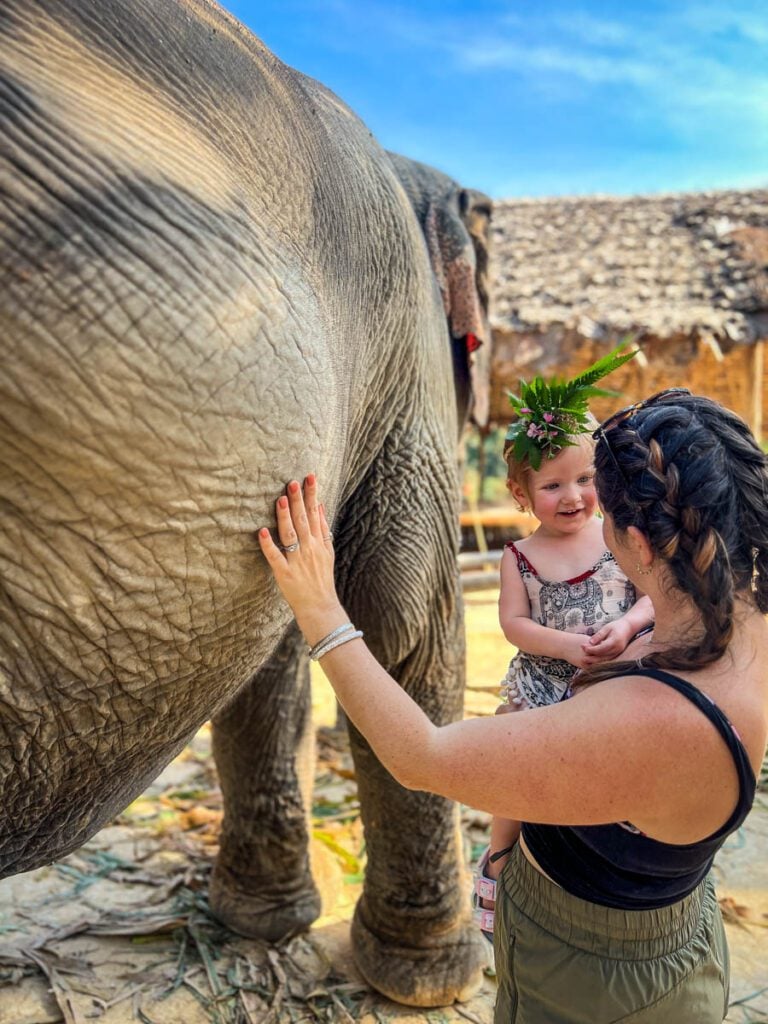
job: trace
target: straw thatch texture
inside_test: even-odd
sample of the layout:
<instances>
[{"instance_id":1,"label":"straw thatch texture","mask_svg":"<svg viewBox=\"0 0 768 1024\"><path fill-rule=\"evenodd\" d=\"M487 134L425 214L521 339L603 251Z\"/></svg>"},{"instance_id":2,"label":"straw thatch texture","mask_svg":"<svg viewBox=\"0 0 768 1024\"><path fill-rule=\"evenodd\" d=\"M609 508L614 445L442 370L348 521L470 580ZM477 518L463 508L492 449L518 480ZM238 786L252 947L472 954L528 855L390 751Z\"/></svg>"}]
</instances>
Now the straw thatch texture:
<instances>
[{"instance_id":1,"label":"straw thatch texture","mask_svg":"<svg viewBox=\"0 0 768 1024\"><path fill-rule=\"evenodd\" d=\"M503 200L495 203L492 269L492 319L495 344L492 419L502 422L509 417L505 389L515 387L518 376L576 372L627 335L636 339L646 356L612 377L611 383L632 399L673 384L683 384L721 400L759 428L766 385L762 340L768 337L768 189L622 198L596 197L538 200Z\"/></svg>"}]
</instances>

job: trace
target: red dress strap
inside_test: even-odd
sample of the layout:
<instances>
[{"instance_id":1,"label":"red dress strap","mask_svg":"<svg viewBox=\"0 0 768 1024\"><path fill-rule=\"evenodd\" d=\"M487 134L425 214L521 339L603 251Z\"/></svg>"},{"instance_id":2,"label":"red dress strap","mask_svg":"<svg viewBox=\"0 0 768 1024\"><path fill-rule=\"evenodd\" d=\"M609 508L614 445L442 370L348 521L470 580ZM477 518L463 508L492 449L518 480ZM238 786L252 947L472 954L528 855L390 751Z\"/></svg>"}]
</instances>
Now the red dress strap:
<instances>
[{"instance_id":1,"label":"red dress strap","mask_svg":"<svg viewBox=\"0 0 768 1024\"><path fill-rule=\"evenodd\" d=\"M521 571L526 570L537 576L539 575L535 568L528 558L518 549L514 541L511 540L506 543L505 547L510 549L514 553L517 560L518 567Z\"/></svg>"}]
</instances>

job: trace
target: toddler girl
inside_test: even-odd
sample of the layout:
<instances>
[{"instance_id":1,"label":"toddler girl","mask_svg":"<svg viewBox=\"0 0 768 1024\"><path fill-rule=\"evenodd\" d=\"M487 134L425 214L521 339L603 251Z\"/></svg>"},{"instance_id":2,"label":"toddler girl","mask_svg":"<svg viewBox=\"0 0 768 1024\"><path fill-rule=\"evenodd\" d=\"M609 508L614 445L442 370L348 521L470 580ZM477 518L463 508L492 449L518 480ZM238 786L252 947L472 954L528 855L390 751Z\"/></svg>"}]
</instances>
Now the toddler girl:
<instances>
[{"instance_id":1,"label":"toddler girl","mask_svg":"<svg viewBox=\"0 0 768 1024\"><path fill-rule=\"evenodd\" d=\"M593 425L586 408L587 397L597 392L592 383L632 356L610 355L569 383L547 385L539 378L524 386L520 400L510 396L519 416L508 431L504 454L508 469L507 487L521 510L529 511L540 523L534 533L524 541L507 543L502 557L499 617L506 638L518 648L502 684L505 701L496 714L546 706L564 699L575 672L618 657L633 638L654 622L650 599L638 593L605 545L594 483L593 459L595 443L589 432ZM496 879L520 831L520 822L494 817L489 846L480 859L475 887L481 929L491 939Z\"/></svg>"}]
</instances>

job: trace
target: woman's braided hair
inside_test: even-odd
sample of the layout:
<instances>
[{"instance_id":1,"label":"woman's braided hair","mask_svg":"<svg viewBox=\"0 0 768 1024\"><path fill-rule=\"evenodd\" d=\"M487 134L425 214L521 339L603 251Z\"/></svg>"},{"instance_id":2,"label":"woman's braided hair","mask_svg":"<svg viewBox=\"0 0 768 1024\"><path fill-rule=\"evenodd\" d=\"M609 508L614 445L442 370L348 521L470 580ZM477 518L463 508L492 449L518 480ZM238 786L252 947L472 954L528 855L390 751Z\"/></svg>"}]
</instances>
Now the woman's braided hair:
<instances>
[{"instance_id":1,"label":"woman's braided hair","mask_svg":"<svg viewBox=\"0 0 768 1024\"><path fill-rule=\"evenodd\" d=\"M596 484L601 503L619 532L634 524L647 538L655 554L667 563L675 586L693 600L701 614L704 632L686 645L684 635L677 646L642 658L644 666L697 669L722 657L732 636L736 596L751 595L760 612L768 612L768 459L741 418L710 399L683 393L643 408L609 428L596 447ZM580 684L631 671L636 662L622 662L591 669L579 677Z\"/></svg>"}]
</instances>

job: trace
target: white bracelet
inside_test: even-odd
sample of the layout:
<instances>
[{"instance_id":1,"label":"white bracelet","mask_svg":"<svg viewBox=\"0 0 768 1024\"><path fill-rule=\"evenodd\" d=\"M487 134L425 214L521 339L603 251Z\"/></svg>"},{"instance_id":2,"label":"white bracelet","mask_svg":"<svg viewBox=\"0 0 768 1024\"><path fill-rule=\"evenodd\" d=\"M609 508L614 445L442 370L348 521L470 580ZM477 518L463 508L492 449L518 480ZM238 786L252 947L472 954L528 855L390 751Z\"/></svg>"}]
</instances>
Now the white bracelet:
<instances>
[{"instance_id":1,"label":"white bracelet","mask_svg":"<svg viewBox=\"0 0 768 1024\"><path fill-rule=\"evenodd\" d=\"M348 621L336 628L311 647L308 652L309 657L314 660L318 652L330 641L342 634L355 629L352 623Z\"/></svg>"},{"instance_id":2,"label":"white bracelet","mask_svg":"<svg viewBox=\"0 0 768 1024\"><path fill-rule=\"evenodd\" d=\"M317 661L331 651L347 642L358 638L362 638L364 634L362 630L354 630L350 632L346 631L323 646L312 655L312 660Z\"/></svg>"}]
</instances>

